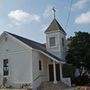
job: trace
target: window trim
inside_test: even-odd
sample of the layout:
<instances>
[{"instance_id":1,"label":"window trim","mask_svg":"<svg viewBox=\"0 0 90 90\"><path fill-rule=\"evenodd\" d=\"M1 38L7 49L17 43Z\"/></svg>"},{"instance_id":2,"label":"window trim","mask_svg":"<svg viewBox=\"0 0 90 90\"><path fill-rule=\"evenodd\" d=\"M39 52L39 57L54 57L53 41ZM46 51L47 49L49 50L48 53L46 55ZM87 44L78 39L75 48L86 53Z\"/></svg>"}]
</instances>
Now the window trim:
<instances>
[{"instance_id":1,"label":"window trim","mask_svg":"<svg viewBox=\"0 0 90 90\"><path fill-rule=\"evenodd\" d=\"M43 71L43 62L40 58L38 62L39 64L39 71ZM41 63L40 64L40 62L41 62ZM40 66L40 65L41 65L42 66ZM41 67L41 70L40 68Z\"/></svg>"},{"instance_id":2,"label":"window trim","mask_svg":"<svg viewBox=\"0 0 90 90\"><path fill-rule=\"evenodd\" d=\"M62 38L62 44L63 48L65 45L65 41L63 37Z\"/></svg>"},{"instance_id":3,"label":"window trim","mask_svg":"<svg viewBox=\"0 0 90 90\"><path fill-rule=\"evenodd\" d=\"M56 37L54 36L51 37L50 36L48 42L49 40L49 47L52 48L57 46L56 39ZM50 38L55 38L55 45L53 46L50 45Z\"/></svg>"},{"instance_id":4,"label":"window trim","mask_svg":"<svg viewBox=\"0 0 90 90\"><path fill-rule=\"evenodd\" d=\"M9 64L8 66L9 60L7 59L3 59L3 76L6 76L4 77L9 76ZM7 60L7 66L5 66L5 60ZM5 74L5 70L7 73L8 74ZM4 69L7 68L7 70Z\"/></svg>"}]
</instances>

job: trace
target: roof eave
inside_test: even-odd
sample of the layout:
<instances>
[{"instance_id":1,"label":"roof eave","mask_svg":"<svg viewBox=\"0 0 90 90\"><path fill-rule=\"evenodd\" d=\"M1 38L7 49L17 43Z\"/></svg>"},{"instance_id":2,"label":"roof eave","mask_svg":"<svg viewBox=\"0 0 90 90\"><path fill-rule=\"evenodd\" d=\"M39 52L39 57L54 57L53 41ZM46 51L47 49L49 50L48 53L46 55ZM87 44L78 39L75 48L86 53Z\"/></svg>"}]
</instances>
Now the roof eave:
<instances>
[{"instance_id":1,"label":"roof eave","mask_svg":"<svg viewBox=\"0 0 90 90\"><path fill-rule=\"evenodd\" d=\"M66 64L65 63L67 62L60 60L55 59L57 58L52 57L46 53L40 50L36 49L33 48L32 50L38 51L51 59L57 62L58 63Z\"/></svg>"},{"instance_id":2,"label":"roof eave","mask_svg":"<svg viewBox=\"0 0 90 90\"><path fill-rule=\"evenodd\" d=\"M43 33L47 34L52 33L58 31L56 32L60 32L60 31L65 35L67 35L66 32L60 30L56 30L54 31L46 31Z\"/></svg>"}]
</instances>

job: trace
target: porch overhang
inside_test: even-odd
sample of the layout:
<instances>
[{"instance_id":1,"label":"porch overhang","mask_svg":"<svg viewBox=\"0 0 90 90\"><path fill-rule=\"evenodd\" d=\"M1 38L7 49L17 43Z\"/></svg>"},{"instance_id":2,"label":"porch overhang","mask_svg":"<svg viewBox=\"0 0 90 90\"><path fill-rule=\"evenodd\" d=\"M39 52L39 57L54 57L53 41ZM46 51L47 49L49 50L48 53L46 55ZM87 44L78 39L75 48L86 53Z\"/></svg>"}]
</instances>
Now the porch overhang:
<instances>
[{"instance_id":1,"label":"porch overhang","mask_svg":"<svg viewBox=\"0 0 90 90\"><path fill-rule=\"evenodd\" d=\"M52 60L58 63L65 64L66 62L62 60L57 59L44 52L40 50L34 49L32 50L35 50L41 53Z\"/></svg>"}]
</instances>

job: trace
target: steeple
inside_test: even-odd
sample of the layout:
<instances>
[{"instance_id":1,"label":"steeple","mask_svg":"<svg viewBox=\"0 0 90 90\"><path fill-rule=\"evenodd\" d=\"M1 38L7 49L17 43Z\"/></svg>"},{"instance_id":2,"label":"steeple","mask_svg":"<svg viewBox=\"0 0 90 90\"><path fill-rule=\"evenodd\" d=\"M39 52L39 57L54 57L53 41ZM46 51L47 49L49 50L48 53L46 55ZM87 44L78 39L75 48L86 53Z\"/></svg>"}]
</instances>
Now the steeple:
<instances>
[{"instance_id":1,"label":"steeple","mask_svg":"<svg viewBox=\"0 0 90 90\"><path fill-rule=\"evenodd\" d=\"M59 31L62 31L65 35L66 33L64 30L55 18L54 18L50 25L49 26L46 30L45 33L50 32L57 31L61 30Z\"/></svg>"},{"instance_id":2,"label":"steeple","mask_svg":"<svg viewBox=\"0 0 90 90\"><path fill-rule=\"evenodd\" d=\"M55 17L56 12L55 8L52 9L54 13L54 18L51 23L48 27L45 32L46 36L46 47L49 52L62 59L63 60L65 60L66 50L66 33L59 23L56 19L56 15Z\"/></svg>"},{"instance_id":3,"label":"steeple","mask_svg":"<svg viewBox=\"0 0 90 90\"><path fill-rule=\"evenodd\" d=\"M52 9L54 14L54 18L50 25L48 27L45 32L46 33L54 31L62 31L65 35L66 33L62 27L61 26L56 19L56 10L54 6Z\"/></svg>"}]
</instances>

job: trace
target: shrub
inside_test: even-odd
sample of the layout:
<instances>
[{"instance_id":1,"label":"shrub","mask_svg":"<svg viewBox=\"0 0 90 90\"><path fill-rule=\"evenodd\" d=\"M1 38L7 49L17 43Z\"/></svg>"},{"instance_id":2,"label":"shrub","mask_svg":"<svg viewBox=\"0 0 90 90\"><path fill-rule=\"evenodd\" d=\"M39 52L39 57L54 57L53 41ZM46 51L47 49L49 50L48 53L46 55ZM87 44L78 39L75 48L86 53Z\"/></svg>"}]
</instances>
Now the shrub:
<instances>
[{"instance_id":1,"label":"shrub","mask_svg":"<svg viewBox=\"0 0 90 90\"><path fill-rule=\"evenodd\" d=\"M72 78L71 79L72 84L74 80L74 75L75 67L71 65L67 64L63 64L62 67L62 73L64 78L68 77Z\"/></svg>"}]
</instances>

